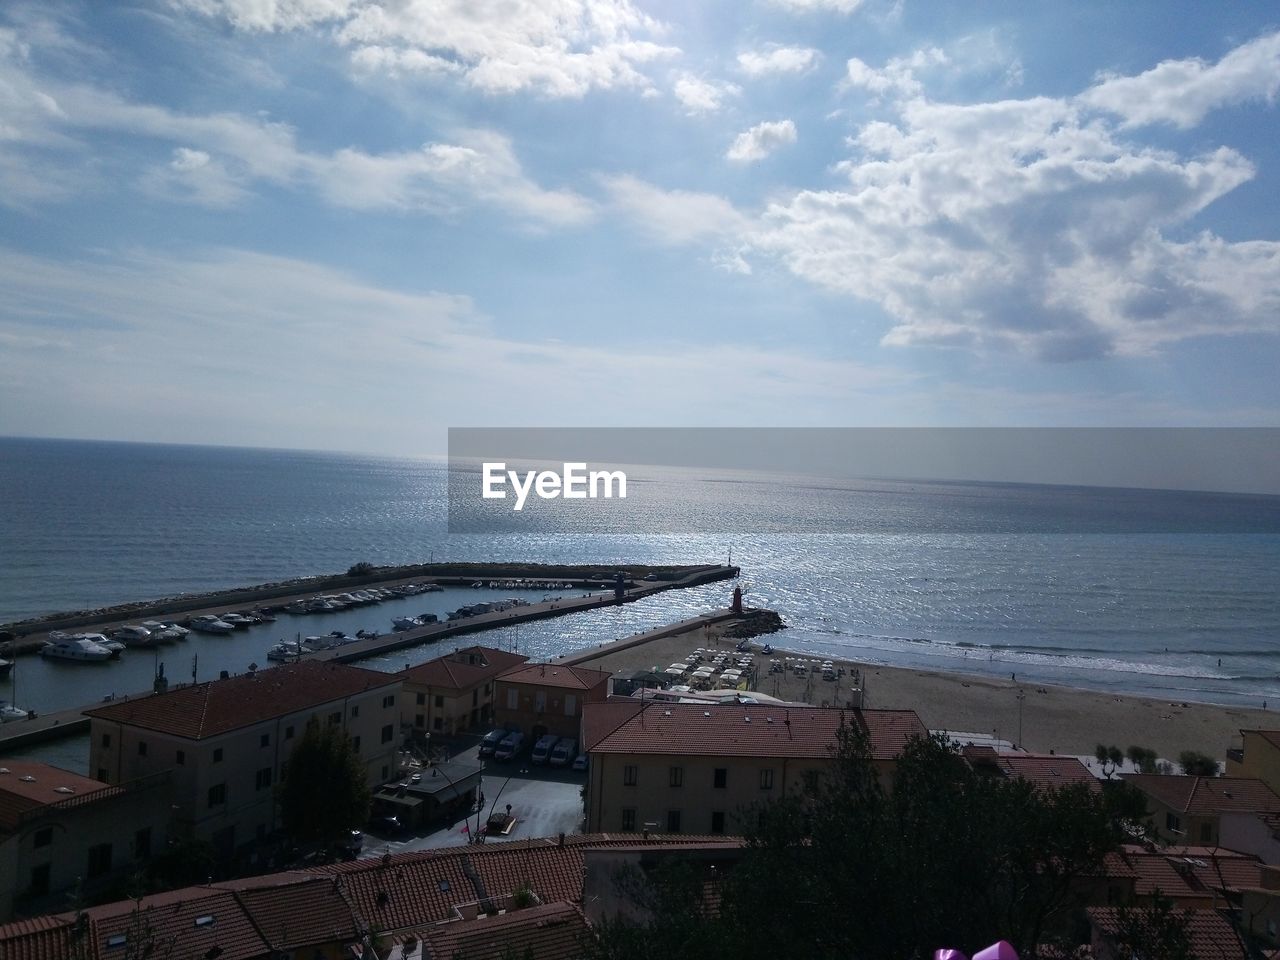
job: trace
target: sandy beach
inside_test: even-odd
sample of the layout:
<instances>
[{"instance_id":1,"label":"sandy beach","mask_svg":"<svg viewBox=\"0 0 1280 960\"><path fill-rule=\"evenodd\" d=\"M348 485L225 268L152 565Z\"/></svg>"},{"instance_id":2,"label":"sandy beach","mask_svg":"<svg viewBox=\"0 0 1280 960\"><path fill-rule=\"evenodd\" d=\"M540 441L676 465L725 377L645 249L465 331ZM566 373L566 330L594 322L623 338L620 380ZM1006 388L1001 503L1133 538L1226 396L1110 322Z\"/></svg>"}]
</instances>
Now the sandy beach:
<instances>
[{"instance_id":1,"label":"sandy beach","mask_svg":"<svg viewBox=\"0 0 1280 960\"><path fill-rule=\"evenodd\" d=\"M1013 742L1019 742L1019 691L1023 691L1021 746L1030 751L1091 755L1099 742L1125 749L1132 744L1154 749L1160 757L1175 760L1183 750L1197 750L1223 761L1227 748L1240 745L1240 728L1280 728L1280 717L1275 712L1229 706L1164 701L1044 684L1021 684L989 677L861 664L856 661L834 661L848 670L859 669L864 673L864 705L874 708L913 708L929 728L990 735ZM615 672L665 667L682 659L699 646L732 649L733 642L721 638L724 624L617 649L622 645L606 645L591 655L572 658L581 665ZM757 689L782 699L837 706L848 699L848 681L801 680L792 675L761 672ZM777 658L786 657L786 631L752 640L756 650L765 642L773 643Z\"/></svg>"}]
</instances>

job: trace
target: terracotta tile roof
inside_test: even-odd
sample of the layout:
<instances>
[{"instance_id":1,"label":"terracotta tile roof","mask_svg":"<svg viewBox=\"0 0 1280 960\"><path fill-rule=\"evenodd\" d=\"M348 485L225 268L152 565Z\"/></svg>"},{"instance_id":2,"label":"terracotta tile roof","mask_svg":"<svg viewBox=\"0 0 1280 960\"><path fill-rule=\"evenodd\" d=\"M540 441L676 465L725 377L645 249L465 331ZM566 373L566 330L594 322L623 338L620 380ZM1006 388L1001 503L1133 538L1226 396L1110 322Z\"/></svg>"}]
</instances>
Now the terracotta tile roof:
<instances>
[{"instance_id":1,"label":"terracotta tile roof","mask_svg":"<svg viewBox=\"0 0 1280 960\"><path fill-rule=\"evenodd\" d=\"M463 691L473 687L527 661L528 657L504 651L480 646L471 646L404 670L399 675L405 682L445 690ZM474 657L478 662L467 662Z\"/></svg>"},{"instance_id":2,"label":"terracotta tile roof","mask_svg":"<svg viewBox=\"0 0 1280 960\"><path fill-rule=\"evenodd\" d=\"M73 927L70 921L63 917L43 916L0 925L0 956L7 960L64 960L73 955L71 934Z\"/></svg>"},{"instance_id":3,"label":"terracotta tile roof","mask_svg":"<svg viewBox=\"0 0 1280 960\"><path fill-rule=\"evenodd\" d=\"M498 679L504 682L553 687L560 689L592 690L606 682L611 675L608 671L602 671L564 664L546 663L527 663L508 670L500 675Z\"/></svg>"},{"instance_id":4,"label":"terracotta tile roof","mask_svg":"<svg viewBox=\"0 0 1280 960\"><path fill-rule=\"evenodd\" d=\"M298 873L303 879L274 886L259 885L237 891L236 896L259 933L273 950L287 951L318 943L333 942L345 943L359 938L359 928L354 914L332 878Z\"/></svg>"},{"instance_id":5,"label":"terracotta tile roof","mask_svg":"<svg viewBox=\"0 0 1280 960\"><path fill-rule=\"evenodd\" d=\"M588 704L584 707L584 742L586 751L598 753L782 757L828 757L842 722L859 723L869 737L873 758L890 760L900 754L910 736L927 736L927 729L913 710L846 710L812 707L780 707L735 703L705 706L700 704L652 703L642 710L637 705L610 702Z\"/></svg>"},{"instance_id":6,"label":"terracotta tile roof","mask_svg":"<svg viewBox=\"0 0 1280 960\"><path fill-rule=\"evenodd\" d=\"M1280 730L1273 730L1251 729L1243 728L1239 731L1242 735L1247 734L1254 734L1260 737L1273 747L1280 748Z\"/></svg>"},{"instance_id":7,"label":"terracotta tile roof","mask_svg":"<svg viewBox=\"0 0 1280 960\"><path fill-rule=\"evenodd\" d=\"M1261 780L1249 778L1217 778L1151 774L1123 774L1122 778L1168 808L1192 815L1209 815L1225 811L1254 812L1280 812L1280 797Z\"/></svg>"},{"instance_id":8,"label":"terracotta tile roof","mask_svg":"<svg viewBox=\"0 0 1280 960\"><path fill-rule=\"evenodd\" d=\"M427 930L423 938L427 948L427 956L435 960L452 960L456 957L464 957L468 960L499 960L508 955L540 960L574 960L582 955L582 941L591 932L584 915L573 904L561 902L523 909L492 918L456 921Z\"/></svg>"},{"instance_id":9,"label":"terracotta tile roof","mask_svg":"<svg viewBox=\"0 0 1280 960\"><path fill-rule=\"evenodd\" d=\"M1178 910L1174 912L1185 918L1190 945L1190 953L1193 960L1246 960L1248 955L1234 929L1218 910ZM1114 935L1118 928L1118 911L1114 908L1093 907L1086 911L1093 927L1108 936Z\"/></svg>"},{"instance_id":10,"label":"terracotta tile roof","mask_svg":"<svg viewBox=\"0 0 1280 960\"><path fill-rule=\"evenodd\" d=\"M320 706L371 690L400 683L398 676L332 662L303 661L226 679L173 689L165 693L112 704L86 711L87 716L193 739L215 736L281 716Z\"/></svg>"},{"instance_id":11,"label":"terracotta tile roof","mask_svg":"<svg viewBox=\"0 0 1280 960\"><path fill-rule=\"evenodd\" d=\"M34 810L69 800L99 794L104 798L123 792L120 788L40 762L16 759L0 759L0 831L11 830L16 827L22 815Z\"/></svg>"},{"instance_id":12,"label":"terracotta tile roof","mask_svg":"<svg viewBox=\"0 0 1280 960\"><path fill-rule=\"evenodd\" d=\"M1006 776L1024 779L1039 789L1051 789L1073 783L1084 783L1094 792L1102 790L1098 780L1078 758L1071 756L1055 756L1012 754L1002 754L996 762Z\"/></svg>"},{"instance_id":13,"label":"terracotta tile roof","mask_svg":"<svg viewBox=\"0 0 1280 960\"><path fill-rule=\"evenodd\" d=\"M1127 844L1107 862L1107 874L1114 877L1122 875L1112 869L1116 859L1125 864L1136 878L1135 892L1142 896L1154 894L1157 890L1172 898L1208 898L1214 890L1236 890L1262 884L1263 865L1257 857L1218 847L1193 846L1152 849L1139 845Z\"/></svg>"},{"instance_id":14,"label":"terracotta tile roof","mask_svg":"<svg viewBox=\"0 0 1280 960\"><path fill-rule=\"evenodd\" d=\"M249 917L231 892L205 887L192 887L148 897L136 905L132 900L87 909L92 940L97 957L109 960L120 948L109 948L109 940L119 936L136 938L135 951L143 948L137 944L155 945L154 955L164 957L171 949L173 957L204 957L217 947L219 960L255 960L269 953L270 948L255 928Z\"/></svg>"}]
</instances>

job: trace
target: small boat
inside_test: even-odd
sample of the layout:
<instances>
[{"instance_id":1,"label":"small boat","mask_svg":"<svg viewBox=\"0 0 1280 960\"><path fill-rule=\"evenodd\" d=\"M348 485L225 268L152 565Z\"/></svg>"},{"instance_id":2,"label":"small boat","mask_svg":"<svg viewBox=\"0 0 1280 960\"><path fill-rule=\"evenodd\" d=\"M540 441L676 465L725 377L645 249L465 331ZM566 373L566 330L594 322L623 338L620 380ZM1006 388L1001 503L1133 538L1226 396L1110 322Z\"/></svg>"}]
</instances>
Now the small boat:
<instances>
[{"instance_id":1,"label":"small boat","mask_svg":"<svg viewBox=\"0 0 1280 960\"><path fill-rule=\"evenodd\" d=\"M472 584L472 589L481 589L486 585L481 581L477 581Z\"/></svg>"},{"instance_id":2,"label":"small boat","mask_svg":"<svg viewBox=\"0 0 1280 960\"><path fill-rule=\"evenodd\" d=\"M200 632L216 634L230 634L236 629L233 625L224 621L215 615L203 615L190 619L189 624L191 629Z\"/></svg>"},{"instance_id":3,"label":"small boat","mask_svg":"<svg viewBox=\"0 0 1280 960\"><path fill-rule=\"evenodd\" d=\"M151 631L152 635L156 637L163 643L186 639L191 631L175 623L150 620L142 622L142 626Z\"/></svg>"},{"instance_id":4,"label":"small boat","mask_svg":"<svg viewBox=\"0 0 1280 960\"><path fill-rule=\"evenodd\" d=\"M255 620L241 613L229 612L219 615L219 618L222 622L230 624L234 629L247 629L255 623Z\"/></svg>"},{"instance_id":5,"label":"small boat","mask_svg":"<svg viewBox=\"0 0 1280 960\"><path fill-rule=\"evenodd\" d=\"M52 639L41 648L40 654L46 658L88 662L103 662L119 655L104 644L106 638L100 634L80 634Z\"/></svg>"},{"instance_id":6,"label":"small boat","mask_svg":"<svg viewBox=\"0 0 1280 960\"><path fill-rule=\"evenodd\" d=\"M420 619L416 617L397 617L392 619L393 629L398 632L406 631L414 629L422 625Z\"/></svg>"},{"instance_id":7,"label":"small boat","mask_svg":"<svg viewBox=\"0 0 1280 960\"><path fill-rule=\"evenodd\" d=\"M29 715L28 711L15 706L8 700L0 699L0 723L5 723L15 721L28 719Z\"/></svg>"},{"instance_id":8,"label":"small boat","mask_svg":"<svg viewBox=\"0 0 1280 960\"><path fill-rule=\"evenodd\" d=\"M301 644L293 641L281 641L273 646L266 655L268 660L277 661L290 661L298 659L302 654L308 652Z\"/></svg>"},{"instance_id":9,"label":"small boat","mask_svg":"<svg viewBox=\"0 0 1280 960\"><path fill-rule=\"evenodd\" d=\"M124 652L126 648L126 644L119 640L108 638L104 638L97 641L100 645L105 647L116 656Z\"/></svg>"},{"instance_id":10,"label":"small boat","mask_svg":"<svg viewBox=\"0 0 1280 960\"><path fill-rule=\"evenodd\" d=\"M373 630L359 629L356 635L358 639L376 639L379 635L378 631Z\"/></svg>"},{"instance_id":11,"label":"small boat","mask_svg":"<svg viewBox=\"0 0 1280 960\"><path fill-rule=\"evenodd\" d=\"M296 600L286 604L282 608L286 613L295 614L305 614L309 612L308 601L300 600Z\"/></svg>"}]
</instances>

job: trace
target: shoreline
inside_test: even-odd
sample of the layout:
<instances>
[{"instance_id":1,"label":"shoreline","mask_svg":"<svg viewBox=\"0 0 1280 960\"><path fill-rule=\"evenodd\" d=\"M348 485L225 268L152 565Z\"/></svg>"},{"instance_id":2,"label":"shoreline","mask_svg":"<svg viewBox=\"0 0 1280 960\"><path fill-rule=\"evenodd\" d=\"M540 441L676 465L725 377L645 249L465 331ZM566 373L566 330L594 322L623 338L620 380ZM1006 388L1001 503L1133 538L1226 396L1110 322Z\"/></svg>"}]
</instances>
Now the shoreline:
<instances>
[{"instance_id":1,"label":"shoreline","mask_svg":"<svg viewBox=\"0 0 1280 960\"><path fill-rule=\"evenodd\" d=\"M878 664L831 656L834 665L862 671L864 707L915 710L929 729L981 735L1017 743L1030 752L1092 756L1098 743L1126 750L1131 744L1154 749L1161 758L1175 763L1180 752L1193 749L1223 760L1228 748L1240 746L1240 728L1280 729L1280 712L1231 705L1160 699L1043 682L1019 683L983 675ZM733 642L719 638L722 624L672 635L669 631L648 641L606 645L565 655L563 661L613 671L662 667L711 642L728 651ZM815 654L785 649L785 631L751 639L758 665L766 664L759 676L756 691L789 700L810 702L817 706L839 704L848 688L823 680L802 681L790 674L767 673L767 660L793 657L814 660ZM765 642L775 647L769 658L758 652ZM1019 737L1019 707L1022 731Z\"/></svg>"}]
</instances>

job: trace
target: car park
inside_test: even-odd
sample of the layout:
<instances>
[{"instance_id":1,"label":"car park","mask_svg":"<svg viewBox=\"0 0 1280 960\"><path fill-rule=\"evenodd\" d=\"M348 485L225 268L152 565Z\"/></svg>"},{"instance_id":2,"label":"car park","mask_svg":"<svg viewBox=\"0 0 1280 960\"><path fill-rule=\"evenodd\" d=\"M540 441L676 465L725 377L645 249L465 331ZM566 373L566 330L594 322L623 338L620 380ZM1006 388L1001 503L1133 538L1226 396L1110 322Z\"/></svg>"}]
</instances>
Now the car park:
<instances>
[{"instance_id":1,"label":"car park","mask_svg":"<svg viewBox=\"0 0 1280 960\"><path fill-rule=\"evenodd\" d=\"M511 732L502 740L493 753L494 759L498 761L504 761L512 759L521 752L524 746L524 737L522 733L516 732Z\"/></svg>"},{"instance_id":2,"label":"car park","mask_svg":"<svg viewBox=\"0 0 1280 960\"><path fill-rule=\"evenodd\" d=\"M569 765L577 754L577 741L570 738L561 738L553 747L548 758L549 765L559 767Z\"/></svg>"},{"instance_id":3,"label":"car park","mask_svg":"<svg viewBox=\"0 0 1280 960\"><path fill-rule=\"evenodd\" d=\"M478 753L479 757L486 757L493 756L497 748L508 735L510 731L502 728L495 728L487 733L483 738L480 745Z\"/></svg>"},{"instance_id":4,"label":"car park","mask_svg":"<svg viewBox=\"0 0 1280 960\"><path fill-rule=\"evenodd\" d=\"M572 770L583 771L588 770L588 756L585 754L579 754L574 760L572 764Z\"/></svg>"}]
</instances>

